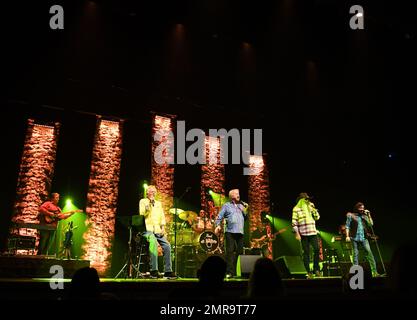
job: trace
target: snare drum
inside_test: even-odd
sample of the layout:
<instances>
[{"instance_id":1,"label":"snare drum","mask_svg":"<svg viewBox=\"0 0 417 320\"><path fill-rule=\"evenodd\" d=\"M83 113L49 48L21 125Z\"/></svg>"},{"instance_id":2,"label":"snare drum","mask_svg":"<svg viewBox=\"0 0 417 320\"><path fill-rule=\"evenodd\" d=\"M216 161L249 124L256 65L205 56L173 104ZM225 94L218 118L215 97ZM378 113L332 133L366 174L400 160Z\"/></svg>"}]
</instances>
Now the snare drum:
<instances>
[{"instance_id":1,"label":"snare drum","mask_svg":"<svg viewBox=\"0 0 417 320\"><path fill-rule=\"evenodd\" d=\"M201 249L207 253L212 253L218 249L219 245L219 240L217 236L214 232L209 231L205 231L200 234L198 238L198 244L201 248Z\"/></svg>"}]
</instances>

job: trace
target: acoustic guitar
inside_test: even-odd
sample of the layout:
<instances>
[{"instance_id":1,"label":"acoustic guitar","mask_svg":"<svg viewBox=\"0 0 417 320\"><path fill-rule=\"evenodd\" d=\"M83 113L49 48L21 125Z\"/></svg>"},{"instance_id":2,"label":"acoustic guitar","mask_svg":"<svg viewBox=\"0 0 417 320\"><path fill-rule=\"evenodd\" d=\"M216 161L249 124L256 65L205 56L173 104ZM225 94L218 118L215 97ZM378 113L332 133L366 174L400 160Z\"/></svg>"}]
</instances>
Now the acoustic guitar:
<instances>
[{"instance_id":1,"label":"acoustic guitar","mask_svg":"<svg viewBox=\"0 0 417 320\"><path fill-rule=\"evenodd\" d=\"M44 215L44 219L47 224L51 224L55 222L60 220L69 218L71 216L76 213L80 213L84 211L79 209L77 210L73 210L65 213L59 212L55 213L52 215Z\"/></svg>"}]
</instances>

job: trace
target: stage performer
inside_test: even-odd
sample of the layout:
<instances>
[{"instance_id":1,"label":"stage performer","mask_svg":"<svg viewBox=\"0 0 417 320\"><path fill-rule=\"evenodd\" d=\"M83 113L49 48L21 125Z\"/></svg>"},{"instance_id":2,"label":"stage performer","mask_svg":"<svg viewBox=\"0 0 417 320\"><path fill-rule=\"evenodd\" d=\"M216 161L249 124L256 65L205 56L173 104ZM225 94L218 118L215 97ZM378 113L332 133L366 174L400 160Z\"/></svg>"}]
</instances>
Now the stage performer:
<instances>
[{"instance_id":1,"label":"stage performer","mask_svg":"<svg viewBox=\"0 0 417 320\"><path fill-rule=\"evenodd\" d=\"M273 242L276 238L276 236L286 231L288 228L283 228L279 230L274 233L273 228L268 218L266 216L269 214L266 212L261 212L261 222L255 230L251 232L250 247L261 254L264 257L271 259L273 259Z\"/></svg>"},{"instance_id":2,"label":"stage performer","mask_svg":"<svg viewBox=\"0 0 417 320\"><path fill-rule=\"evenodd\" d=\"M40 225L47 227L49 229L40 229L40 243L38 253L38 255L51 254L55 254L56 252L55 244L56 236L56 230L59 220L65 219L69 218L72 214L83 211L81 210L74 210L64 213L58 205L60 197L59 193L52 193L49 200L43 203L39 208Z\"/></svg>"},{"instance_id":3,"label":"stage performer","mask_svg":"<svg viewBox=\"0 0 417 320\"><path fill-rule=\"evenodd\" d=\"M311 279L315 276L320 277L321 275L319 264L319 246L316 227L316 222L320 217L318 210L316 209L311 197L306 193L300 193L296 200L296 204L293 208L292 219L292 226L296 239L301 242L303 253L303 260L305 268L307 272L307 278ZM313 272L311 271L310 264L310 246L312 246L314 251Z\"/></svg>"},{"instance_id":4,"label":"stage performer","mask_svg":"<svg viewBox=\"0 0 417 320\"><path fill-rule=\"evenodd\" d=\"M352 241L353 247L353 264L358 266L359 245L364 249L366 254L365 256L370 266L373 278L379 276L377 272L376 263L372 252L370 246L368 239L370 235L369 229L373 224L373 220L369 210L366 210L364 204L360 202L357 202L354 207L353 212L347 212L346 229L346 241L348 242Z\"/></svg>"},{"instance_id":5,"label":"stage performer","mask_svg":"<svg viewBox=\"0 0 417 320\"><path fill-rule=\"evenodd\" d=\"M224 218L226 222L225 233L225 248L227 267L226 278L236 277L236 271L237 257L243 253L244 239L244 222L248 216L248 204L240 200L239 189L234 189L229 192L230 201L223 205L216 219L215 224L216 225L215 232L218 236L220 232L221 228L220 224Z\"/></svg>"},{"instance_id":6,"label":"stage performer","mask_svg":"<svg viewBox=\"0 0 417 320\"><path fill-rule=\"evenodd\" d=\"M157 192L156 186L150 185L147 189L146 198L141 199L139 203L139 214L145 216L146 232L143 234L149 243L149 249L151 269L150 272L152 278L159 278L158 263L158 243L162 247L164 263L164 277L171 279L177 278L175 274L172 270L171 251L171 246L166 237L165 232L165 227L166 223L162 203L155 199Z\"/></svg>"}]
</instances>

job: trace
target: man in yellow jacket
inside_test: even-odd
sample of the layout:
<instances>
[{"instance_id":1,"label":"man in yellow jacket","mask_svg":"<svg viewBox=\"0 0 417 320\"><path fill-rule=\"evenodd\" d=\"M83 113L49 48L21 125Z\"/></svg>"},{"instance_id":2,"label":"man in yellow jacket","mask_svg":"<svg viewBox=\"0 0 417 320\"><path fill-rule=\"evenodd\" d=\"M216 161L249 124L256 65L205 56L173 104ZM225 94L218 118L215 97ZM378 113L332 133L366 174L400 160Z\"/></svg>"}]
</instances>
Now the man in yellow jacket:
<instances>
[{"instance_id":1,"label":"man in yellow jacket","mask_svg":"<svg viewBox=\"0 0 417 320\"><path fill-rule=\"evenodd\" d=\"M303 252L303 259L304 265L307 271L307 277L312 279L313 275L321 276L319 264L319 246L317 236L316 222L320 217L319 213L311 199L311 197L306 193L300 193L298 197L296 206L294 206L292 216L292 223L293 231L297 240L301 241ZM311 272L310 265L310 244L313 248L314 254L313 272Z\"/></svg>"},{"instance_id":2,"label":"man in yellow jacket","mask_svg":"<svg viewBox=\"0 0 417 320\"><path fill-rule=\"evenodd\" d=\"M176 276L172 270L171 253L171 247L165 235L165 227L166 223L162 203L154 199L157 192L156 186L150 185L147 190L147 197L140 200L139 205L139 214L145 216L146 232L143 234L149 243L149 249L151 269L150 272L152 278L159 278L158 263L158 242L163 251L165 277L170 278L175 278Z\"/></svg>"}]
</instances>

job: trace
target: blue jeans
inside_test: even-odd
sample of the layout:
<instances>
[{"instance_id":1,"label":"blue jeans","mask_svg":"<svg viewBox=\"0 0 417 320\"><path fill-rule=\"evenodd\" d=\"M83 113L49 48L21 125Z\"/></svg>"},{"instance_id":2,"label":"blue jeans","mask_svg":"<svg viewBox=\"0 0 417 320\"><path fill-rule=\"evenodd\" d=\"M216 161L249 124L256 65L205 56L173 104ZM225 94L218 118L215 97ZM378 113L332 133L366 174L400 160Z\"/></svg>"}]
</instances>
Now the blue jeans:
<instances>
[{"instance_id":1,"label":"blue jeans","mask_svg":"<svg viewBox=\"0 0 417 320\"><path fill-rule=\"evenodd\" d=\"M150 271L158 271L158 242L161 246L163 251L164 265L164 272L172 272L171 253L171 248L170 244L166 238L161 234L156 234L152 232L146 231L143 235L149 243L149 248L150 262L151 266Z\"/></svg>"},{"instance_id":2,"label":"blue jeans","mask_svg":"<svg viewBox=\"0 0 417 320\"><path fill-rule=\"evenodd\" d=\"M370 264L371 270L372 273L376 273L377 269L376 268L376 263L372 252L370 246L369 242L366 238L364 241L357 241L352 239L353 247L353 263L354 265L358 265L358 261L359 251L358 245L360 244L365 251L365 257L369 264Z\"/></svg>"}]
</instances>

